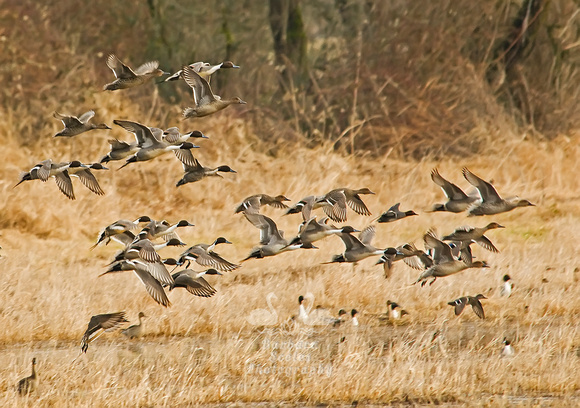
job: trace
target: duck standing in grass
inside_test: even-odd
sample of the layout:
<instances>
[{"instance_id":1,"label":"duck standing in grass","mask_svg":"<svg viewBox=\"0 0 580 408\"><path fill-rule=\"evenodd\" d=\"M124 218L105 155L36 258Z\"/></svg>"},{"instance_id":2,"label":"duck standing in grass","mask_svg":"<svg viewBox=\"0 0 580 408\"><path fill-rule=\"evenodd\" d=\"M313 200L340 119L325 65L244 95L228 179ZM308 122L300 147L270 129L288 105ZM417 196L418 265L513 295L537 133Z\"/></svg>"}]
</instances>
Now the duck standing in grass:
<instances>
[{"instance_id":1,"label":"duck standing in grass","mask_svg":"<svg viewBox=\"0 0 580 408\"><path fill-rule=\"evenodd\" d=\"M143 312L139 312L138 317L139 323L131 326L123 330L122 331L121 333L130 339L141 337L143 330L142 318L146 317L144 313Z\"/></svg>"},{"instance_id":2,"label":"duck standing in grass","mask_svg":"<svg viewBox=\"0 0 580 408\"><path fill-rule=\"evenodd\" d=\"M36 358L33 358L31 363L32 367L32 371L30 376L21 379L17 384L16 389L20 395L27 395L31 393L36 389L38 380L37 375L35 368L36 364Z\"/></svg>"},{"instance_id":3,"label":"duck standing in grass","mask_svg":"<svg viewBox=\"0 0 580 408\"><path fill-rule=\"evenodd\" d=\"M506 274L506 275L503 276L502 280L502 284L500 288L500 296L505 297L510 297L513 289L513 284L510 276Z\"/></svg>"},{"instance_id":4,"label":"duck standing in grass","mask_svg":"<svg viewBox=\"0 0 580 408\"><path fill-rule=\"evenodd\" d=\"M509 340L505 337L504 338L502 342L503 346L503 347L500 353L501 358L502 357L513 357L515 353L515 351Z\"/></svg>"},{"instance_id":5,"label":"duck standing in grass","mask_svg":"<svg viewBox=\"0 0 580 408\"><path fill-rule=\"evenodd\" d=\"M388 319L393 321L400 320L404 315L408 315L409 313L405 310L400 307L401 306L396 303L389 300L387 300L387 313Z\"/></svg>"}]
</instances>

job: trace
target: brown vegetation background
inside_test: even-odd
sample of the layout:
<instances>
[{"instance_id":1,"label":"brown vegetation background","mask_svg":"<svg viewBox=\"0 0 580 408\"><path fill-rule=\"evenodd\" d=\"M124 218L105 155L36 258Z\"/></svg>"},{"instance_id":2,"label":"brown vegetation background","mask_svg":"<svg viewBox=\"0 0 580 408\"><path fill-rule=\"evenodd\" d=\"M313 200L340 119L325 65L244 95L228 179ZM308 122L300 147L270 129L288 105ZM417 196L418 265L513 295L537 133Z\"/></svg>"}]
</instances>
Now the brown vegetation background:
<instances>
[{"instance_id":1,"label":"brown vegetation background","mask_svg":"<svg viewBox=\"0 0 580 408\"><path fill-rule=\"evenodd\" d=\"M579 403L580 297L578 263L580 221L578 167L580 13L577 3L568 0L523 2L290 1L281 3L294 8L287 38L298 38L298 47L284 56L272 37L270 2L220 1L205 5L179 1L6 1L0 6L0 132L5 160L0 168L0 234L1 256L0 406L23 406L12 385L28 372L30 357L37 356L42 385L28 400L39 406L187 406L192 403L283 401L293 404L336 403L463 403L574 406ZM284 194L294 200L342 186L368 187L378 195L364 198L375 217L398 201L421 216L377 227L376 245L386 247L416 241L432 226L443 234L465 224L481 226L493 219L508 227L489 234L501 253L492 254L476 248L476 256L493 265L488 271L471 270L436 282L430 289L410 286L419 274L400 263L389 281L371 259L354 269L349 265L319 265L344 249L336 236L321 243L319 250L288 253L269 259L248 261L241 269L211 281L219 292L210 300L172 291L172 309L156 306L131 273L97 278L117 250L112 245L89 251L100 229L117 219L144 216L175 221L185 218L197 225L180 235L190 245L224 236L234 243L218 251L235 262L245 257L258 240L258 231L232 210L245 197L254 193ZM172 156L118 170L117 162L96 175L107 194L99 198L75 183L76 202L65 199L53 183L27 182L13 190L20 173L43 159L97 161L108 151L107 138L132 139L124 130L96 131L66 140L52 138L62 125L50 115L56 110L77 115L94 108L97 122L127 119L162 128L198 129L210 136L198 153L202 165L230 164L239 174L174 188L183 170ZM183 82L153 85L111 93L100 92L113 75L104 63L109 52L134 67L154 58L168 71L199 60L215 63L228 59L243 67L214 75L212 89L222 97L239 96L248 102L204 119L181 122L181 109L191 103L191 92ZM517 194L538 205L487 219L466 219L464 215L424 213L444 196L428 177L432 168L467 189L459 169L463 166L494 182L502 196ZM133 320L141 309L147 316L145 338L130 343L116 333L103 335L78 362L70 365L91 314L125 310ZM335 312L340 308L358 308L362 325L357 331L292 328L282 323L296 313L298 294L313 293L315 302ZM469 312L456 319L446 302L465 294L486 293L486 321L480 321ZM257 364L272 369L272 349L287 357L284 367L323 365L332 371L308 375L251 371ZM273 303L281 324L261 331L245 320L255 308L267 308L266 297L271 291L279 297ZM399 302L411 313L401 325L380 326L374 315L383 312L387 298ZM300 218L265 209L289 237L296 232ZM498 297L499 280L507 272L513 277L517 289L509 300ZM296 344L302 340L314 343L314 350L302 353L271 347L274 342ZM499 359L502 337L512 337L517 354L512 360ZM349 223L361 230L372 219L349 214ZM441 343L431 343L434 332L446 333ZM178 255L179 250L166 250L164 256Z\"/></svg>"}]
</instances>

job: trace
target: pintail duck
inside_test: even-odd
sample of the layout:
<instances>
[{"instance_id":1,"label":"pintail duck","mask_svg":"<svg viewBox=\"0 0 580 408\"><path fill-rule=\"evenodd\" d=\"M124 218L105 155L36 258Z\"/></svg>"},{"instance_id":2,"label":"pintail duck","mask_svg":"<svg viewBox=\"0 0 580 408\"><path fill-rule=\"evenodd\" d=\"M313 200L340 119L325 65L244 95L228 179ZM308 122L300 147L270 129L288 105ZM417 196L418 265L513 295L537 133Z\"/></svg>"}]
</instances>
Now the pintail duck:
<instances>
[{"instance_id":1,"label":"pintail duck","mask_svg":"<svg viewBox=\"0 0 580 408\"><path fill-rule=\"evenodd\" d=\"M14 187L14 188L23 182L38 179L46 182L50 177L54 177L58 188L69 199L74 200L75 198L72 182L69 175L68 169L72 169L84 166L79 161L75 161L58 163L53 163L51 159L47 159L34 166L30 171L22 174L21 179Z\"/></svg>"},{"instance_id":2,"label":"pintail duck","mask_svg":"<svg viewBox=\"0 0 580 408\"><path fill-rule=\"evenodd\" d=\"M17 384L16 389L20 395L27 395L35 391L37 385L37 381L38 381L36 372L35 368L36 362L36 358L33 358L31 365L32 366L31 371L31 375L27 377L22 378Z\"/></svg>"},{"instance_id":3,"label":"pintail duck","mask_svg":"<svg viewBox=\"0 0 580 408\"><path fill-rule=\"evenodd\" d=\"M104 91L111 91L130 88L144 84L149 79L163 75L165 72L158 68L159 64L158 61L151 61L144 64L139 67L134 71L118 59L114 54L110 54L108 57L106 62L108 67L113 71L117 79L111 83L104 85Z\"/></svg>"},{"instance_id":4,"label":"pintail duck","mask_svg":"<svg viewBox=\"0 0 580 408\"><path fill-rule=\"evenodd\" d=\"M347 205L358 214L367 216L371 214L367 207L360 197L361 194L376 194L367 188L364 188L356 190L345 188L333 189L316 202L324 204L323 209L328 217L332 220L338 222L343 222L347 220L347 217L346 213Z\"/></svg>"},{"instance_id":5,"label":"pintail duck","mask_svg":"<svg viewBox=\"0 0 580 408\"><path fill-rule=\"evenodd\" d=\"M248 197L244 199L242 203L237 207L235 213L246 212L259 212L260 208L265 205L269 205L275 208L284 209L289 207L282 202L285 201L291 201L283 195L280 195L273 197L266 194L257 194Z\"/></svg>"},{"instance_id":6,"label":"pintail duck","mask_svg":"<svg viewBox=\"0 0 580 408\"><path fill-rule=\"evenodd\" d=\"M351 317L352 325L356 327L360 326L359 325L358 318L357 319L358 312L356 309L352 309L351 312Z\"/></svg>"},{"instance_id":7,"label":"pintail duck","mask_svg":"<svg viewBox=\"0 0 580 408\"><path fill-rule=\"evenodd\" d=\"M225 172L238 173L230 167L226 165L222 165L214 168L205 167L201 165L197 159L191 156L193 160L193 164L189 164L182 161L183 166L185 174L183 176L176 184L176 188L177 187L184 185L188 183L196 182L206 177L223 177L217 172Z\"/></svg>"},{"instance_id":8,"label":"pintail duck","mask_svg":"<svg viewBox=\"0 0 580 408\"><path fill-rule=\"evenodd\" d=\"M510 297L511 294L513 289L513 284L509 275L504 275L502 279L502 284L500 290L500 296L504 297Z\"/></svg>"},{"instance_id":9,"label":"pintail duck","mask_svg":"<svg viewBox=\"0 0 580 408\"><path fill-rule=\"evenodd\" d=\"M421 282L421 286L424 286L429 278L433 278L430 283L431 286L438 277L443 277L455 274L469 268L484 268L488 267L487 263L481 261L473 262L469 259L458 260L453 257L450 246L437 238L429 231L424 237L425 247L433 250L433 265L423 272L415 283Z\"/></svg>"},{"instance_id":10,"label":"pintail duck","mask_svg":"<svg viewBox=\"0 0 580 408\"><path fill-rule=\"evenodd\" d=\"M461 314L466 305L471 305L474 312L481 320L485 318L483 307L480 301L482 299L487 299L483 294L479 294L474 297L468 296L462 297L447 303L449 304L447 305L454 306L454 311L456 316Z\"/></svg>"},{"instance_id":11,"label":"pintail duck","mask_svg":"<svg viewBox=\"0 0 580 408\"><path fill-rule=\"evenodd\" d=\"M90 248L92 249L104 241L107 246L111 239L117 235L122 234L127 231L136 229L139 224L143 222L149 222L151 221L150 217L146 216L142 216L137 219L133 221L122 219L118 220L104 228L99 235L97 242Z\"/></svg>"},{"instance_id":12,"label":"pintail duck","mask_svg":"<svg viewBox=\"0 0 580 408\"><path fill-rule=\"evenodd\" d=\"M500 353L501 358L502 357L513 357L515 353L515 351L510 341L505 336L502 342L503 346L503 347Z\"/></svg>"},{"instance_id":13,"label":"pintail duck","mask_svg":"<svg viewBox=\"0 0 580 408\"><path fill-rule=\"evenodd\" d=\"M187 261L188 263L186 267L189 267L189 262L194 261L201 266L215 268L227 272L234 270L240 267L240 265L235 264L226 260L213 250L217 244L230 244L232 243L223 237L219 237L211 244L206 244L202 243L194 245L181 254L178 264L180 265Z\"/></svg>"},{"instance_id":14,"label":"pintail duck","mask_svg":"<svg viewBox=\"0 0 580 408\"><path fill-rule=\"evenodd\" d=\"M307 324L309 323L309 317L304 305L304 296L300 295L298 299L299 303L299 311L298 318L302 324Z\"/></svg>"},{"instance_id":15,"label":"pintail duck","mask_svg":"<svg viewBox=\"0 0 580 408\"><path fill-rule=\"evenodd\" d=\"M346 227L338 228L333 225L328 225L328 217L324 217L319 222L314 216L311 219L301 224L299 230L298 236L291 241L289 245L302 244L302 248L317 248L313 246L313 242L320 240L328 236L344 232L355 231L352 227Z\"/></svg>"},{"instance_id":16,"label":"pintail duck","mask_svg":"<svg viewBox=\"0 0 580 408\"><path fill-rule=\"evenodd\" d=\"M117 139L109 139L108 142L110 144L111 148L110 152L105 155L100 161L100 163L107 163L110 161L115 161L124 159L129 156L135 154L139 150L139 146L137 142L128 143Z\"/></svg>"},{"instance_id":17,"label":"pintail duck","mask_svg":"<svg viewBox=\"0 0 580 408\"><path fill-rule=\"evenodd\" d=\"M175 231L177 228L195 226L195 225L186 220L181 220L175 224L171 224L164 220L160 221L151 220L146 227L148 231L148 237L151 241L162 237L165 241L169 241L171 239L180 239Z\"/></svg>"},{"instance_id":18,"label":"pintail duck","mask_svg":"<svg viewBox=\"0 0 580 408\"><path fill-rule=\"evenodd\" d=\"M230 61L225 61L219 64L213 65L203 62L198 62L188 65L191 69L198 73L202 78L206 79L210 83L211 75L216 72L220 69L237 69L241 68ZM177 80L182 77L183 70L180 70L175 73L164 80L166 82L173 81Z\"/></svg>"},{"instance_id":19,"label":"pintail duck","mask_svg":"<svg viewBox=\"0 0 580 408\"><path fill-rule=\"evenodd\" d=\"M86 353L88 349L89 343L97 338L105 331L112 331L120 325L127 322L125 312L116 312L116 313L93 315L88 323L88 327L81 340L81 348L82 352Z\"/></svg>"},{"instance_id":20,"label":"pintail duck","mask_svg":"<svg viewBox=\"0 0 580 408\"><path fill-rule=\"evenodd\" d=\"M205 275L223 275L215 269L209 269L205 271L199 272L190 269L186 269L173 274L174 284L170 286L170 291L177 287L185 288L190 293L196 296L203 297L212 297L217 291L202 277Z\"/></svg>"},{"instance_id":21,"label":"pintail duck","mask_svg":"<svg viewBox=\"0 0 580 408\"><path fill-rule=\"evenodd\" d=\"M184 245L179 239L171 239L162 244L154 244L148 239L149 233L147 228L144 228L130 245L116 256L112 264L121 261L135 261L144 266L145 268L154 278L162 283L171 284L173 283L171 276L164 265L160 256L157 251L166 246L180 246ZM110 272L131 270L131 268L127 269L118 269Z\"/></svg>"},{"instance_id":22,"label":"pintail duck","mask_svg":"<svg viewBox=\"0 0 580 408\"><path fill-rule=\"evenodd\" d=\"M432 170L431 175L432 180L442 189L448 200L445 204L435 204L432 209L431 212L442 211L457 213L467 210L479 198L465 194L459 187L443 178L436 168Z\"/></svg>"},{"instance_id":23,"label":"pintail duck","mask_svg":"<svg viewBox=\"0 0 580 408\"><path fill-rule=\"evenodd\" d=\"M201 131L197 130L192 131L187 133L181 134L177 127L172 127L167 129L163 133L163 141L173 145L178 145L188 141L190 137L191 138L196 138L209 139L208 136L204 135Z\"/></svg>"},{"instance_id":24,"label":"pintail duck","mask_svg":"<svg viewBox=\"0 0 580 408\"><path fill-rule=\"evenodd\" d=\"M384 269L385 278L389 278L392 273L392 266L395 261L403 260L408 264L415 269L421 270L426 269L426 265L432 266L432 260L430 256L421 250L420 250L412 243L406 243L395 248L397 253L384 253L377 262L376 265L382 264Z\"/></svg>"},{"instance_id":25,"label":"pintail duck","mask_svg":"<svg viewBox=\"0 0 580 408\"><path fill-rule=\"evenodd\" d=\"M306 222L311 219L311 213L313 209L322 207L325 204L321 203L323 196L315 196L311 195L313 196L308 196L299 201L298 203L288 209L289 210L285 213L286 215L291 214L302 213L303 221Z\"/></svg>"},{"instance_id":26,"label":"pintail duck","mask_svg":"<svg viewBox=\"0 0 580 408\"><path fill-rule=\"evenodd\" d=\"M463 168L463 174L467 181L471 184L478 190L482 200L482 202L471 207L468 212L468 216L492 215L510 211L518 207L535 206L531 202L517 198L502 199L494 188L491 183L485 181L477 176L466 168Z\"/></svg>"},{"instance_id":27,"label":"pintail duck","mask_svg":"<svg viewBox=\"0 0 580 408\"><path fill-rule=\"evenodd\" d=\"M184 118L201 117L209 115L219 111L227 107L232 104L246 104L246 102L237 97L229 99L223 99L213 93L209 84L209 83L196 72L188 66L183 67L183 76L186 82L193 90L193 97L195 104L194 108L189 107L184 109L183 114Z\"/></svg>"},{"instance_id":28,"label":"pintail duck","mask_svg":"<svg viewBox=\"0 0 580 408\"><path fill-rule=\"evenodd\" d=\"M378 223L386 223L395 221L409 216L419 215L412 210L404 211L400 211L399 206L400 208L400 203L397 203L388 210L381 215L378 219Z\"/></svg>"},{"instance_id":29,"label":"pintail duck","mask_svg":"<svg viewBox=\"0 0 580 408\"><path fill-rule=\"evenodd\" d=\"M131 326L123 330L122 331L121 333L130 339L141 337L143 329L142 320L142 318L146 317L144 313L143 312L139 312L138 317L139 323Z\"/></svg>"},{"instance_id":30,"label":"pintail duck","mask_svg":"<svg viewBox=\"0 0 580 408\"><path fill-rule=\"evenodd\" d=\"M140 259L133 259L131 260L124 260L114 263L107 271L100 275L101 276L110 273L126 271L133 271L145 287L149 295L159 304L165 307L172 306L159 280L154 277L155 271L147 263ZM174 283L172 276L167 273L168 279L163 279L162 283L169 285Z\"/></svg>"},{"instance_id":31,"label":"pintail duck","mask_svg":"<svg viewBox=\"0 0 580 408\"><path fill-rule=\"evenodd\" d=\"M260 246L253 249L249 256L245 258L242 262L252 258L256 258L260 259L266 257L276 255L286 251L298 249L302 246L297 244L291 245L290 246L287 240L283 238L283 231L280 231L272 219L264 215L256 213L244 213L246 219L253 225L260 230Z\"/></svg>"},{"instance_id":32,"label":"pintail duck","mask_svg":"<svg viewBox=\"0 0 580 408\"><path fill-rule=\"evenodd\" d=\"M119 168L124 167L131 163L150 160L169 152L174 151L175 156L181 161L190 165L194 165L193 157L189 149L200 147L188 142L177 145L168 144L162 140L162 130L157 128L152 128L136 122L118 120L114 120L114 123L122 127L135 135L139 148L137 152L127 160L125 164Z\"/></svg>"},{"instance_id":33,"label":"pintail duck","mask_svg":"<svg viewBox=\"0 0 580 408\"><path fill-rule=\"evenodd\" d=\"M466 226L458 228L452 233L446 236L444 236L442 240L447 241L452 241L466 243L474 242L491 252L499 252L498 250L488 238L484 235L488 230L500 228L504 228L505 227L495 222L491 222L487 226L479 228Z\"/></svg>"},{"instance_id":34,"label":"pintail duck","mask_svg":"<svg viewBox=\"0 0 580 408\"><path fill-rule=\"evenodd\" d=\"M402 316L410 314L405 310L400 308L402 307L395 302L393 302L389 300L387 300L387 315L389 320L398 320L403 317Z\"/></svg>"},{"instance_id":35,"label":"pintail duck","mask_svg":"<svg viewBox=\"0 0 580 408\"><path fill-rule=\"evenodd\" d=\"M356 263L361 260L374 255L392 254L396 254L396 248L379 249L371 245L371 243L375 235L375 227L372 224L360 232L358 239L351 234L357 231L350 227L344 227L342 231L339 235L343 241L346 248L343 254L335 255L330 262L326 262L326 264L338 262L349 262Z\"/></svg>"},{"instance_id":36,"label":"pintail duck","mask_svg":"<svg viewBox=\"0 0 580 408\"><path fill-rule=\"evenodd\" d=\"M61 120L65 126L64 129L54 135L53 137L72 137L91 130L98 129L112 129L105 124L98 124L88 123L94 117L95 113L92 109L82 115L78 118L75 116L69 116L54 112L53 116L57 119Z\"/></svg>"}]
</instances>

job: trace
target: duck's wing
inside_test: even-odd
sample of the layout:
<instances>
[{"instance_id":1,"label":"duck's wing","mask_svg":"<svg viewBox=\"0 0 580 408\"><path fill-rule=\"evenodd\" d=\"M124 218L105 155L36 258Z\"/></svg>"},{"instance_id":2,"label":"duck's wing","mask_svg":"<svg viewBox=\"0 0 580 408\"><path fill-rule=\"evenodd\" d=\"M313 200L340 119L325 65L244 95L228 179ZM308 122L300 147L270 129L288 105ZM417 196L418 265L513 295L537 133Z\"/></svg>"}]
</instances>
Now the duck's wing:
<instances>
[{"instance_id":1,"label":"duck's wing","mask_svg":"<svg viewBox=\"0 0 580 408\"><path fill-rule=\"evenodd\" d=\"M50 176L50 172L52 167L52 159L48 159L41 162L34 167L31 171L32 173L32 170L37 169L37 174L39 179L45 182L47 181Z\"/></svg>"},{"instance_id":2,"label":"duck's wing","mask_svg":"<svg viewBox=\"0 0 580 408\"><path fill-rule=\"evenodd\" d=\"M230 271L235 269L239 267L239 265L234 264L221 257L220 255L212 251L208 252L202 248L198 246L192 246L187 252L190 256L194 257L197 263L202 266L215 268L224 271Z\"/></svg>"},{"instance_id":3,"label":"duck's wing","mask_svg":"<svg viewBox=\"0 0 580 408\"><path fill-rule=\"evenodd\" d=\"M144 285L148 293L156 302L165 307L171 306L171 304L160 282L155 279L146 269L138 267L134 271L135 273ZM173 282L173 279L170 280Z\"/></svg>"},{"instance_id":4,"label":"duck's wing","mask_svg":"<svg viewBox=\"0 0 580 408\"><path fill-rule=\"evenodd\" d=\"M436 168L432 170L431 175L432 180L439 186L440 186L446 196L449 200L457 200L469 198L459 187L445 179L441 176Z\"/></svg>"},{"instance_id":5,"label":"duck's wing","mask_svg":"<svg viewBox=\"0 0 580 408\"><path fill-rule=\"evenodd\" d=\"M307 196L301 200L296 204L288 209L287 214L291 214L301 212L303 220L305 222L311 218L311 214L314 203L316 200L316 196Z\"/></svg>"},{"instance_id":6,"label":"duck's wing","mask_svg":"<svg viewBox=\"0 0 580 408\"><path fill-rule=\"evenodd\" d=\"M150 240L146 239L142 239L133 245L127 252L132 252L137 253L138 257L142 259L147 262L161 262L161 257L156 251L153 245Z\"/></svg>"},{"instance_id":7,"label":"duck's wing","mask_svg":"<svg viewBox=\"0 0 580 408\"><path fill-rule=\"evenodd\" d=\"M134 72L137 75L142 75L146 74L151 73L157 69L158 69L159 65L159 61L151 61L143 64L137 68Z\"/></svg>"},{"instance_id":8,"label":"duck's wing","mask_svg":"<svg viewBox=\"0 0 580 408\"><path fill-rule=\"evenodd\" d=\"M347 201L347 203L352 210L361 215L369 216L372 214L371 213L359 195L360 194L353 194L355 195L350 195L346 197Z\"/></svg>"},{"instance_id":9,"label":"duck's wing","mask_svg":"<svg viewBox=\"0 0 580 408\"><path fill-rule=\"evenodd\" d=\"M248 212L255 213L259 212L261 202L260 201L260 196L256 195L248 197L236 208L236 209L235 213L244 212Z\"/></svg>"},{"instance_id":10,"label":"duck's wing","mask_svg":"<svg viewBox=\"0 0 580 408\"><path fill-rule=\"evenodd\" d=\"M359 239L362 243L366 245L370 245L375 236L376 232L375 226L373 225L369 225L361 231L359 235Z\"/></svg>"},{"instance_id":11,"label":"duck's wing","mask_svg":"<svg viewBox=\"0 0 580 408\"><path fill-rule=\"evenodd\" d=\"M476 187L480 194L481 198L483 202L492 203L503 201L493 186L489 183L477 176L466 168L463 168L463 174L467 181L475 187Z\"/></svg>"},{"instance_id":12,"label":"duck's wing","mask_svg":"<svg viewBox=\"0 0 580 408\"><path fill-rule=\"evenodd\" d=\"M481 246L489 251L497 253L499 251L489 239L484 235L483 235L479 238L474 240L475 242Z\"/></svg>"},{"instance_id":13,"label":"duck's wing","mask_svg":"<svg viewBox=\"0 0 580 408\"><path fill-rule=\"evenodd\" d=\"M78 118L74 116L70 116L61 114L57 112L53 112L53 117L62 121L63 125L67 128L71 128L78 127L83 125L83 122Z\"/></svg>"},{"instance_id":14,"label":"duck's wing","mask_svg":"<svg viewBox=\"0 0 580 408\"><path fill-rule=\"evenodd\" d=\"M121 233L111 236L111 239L116 241L120 243L126 247L131 244L134 240L135 239L135 235L130 231L125 231Z\"/></svg>"},{"instance_id":15,"label":"duck's wing","mask_svg":"<svg viewBox=\"0 0 580 408\"><path fill-rule=\"evenodd\" d=\"M454 259L451 252L451 248L445 243L436 238L430 231L424 235L424 240L425 248L429 249L433 249L433 260L435 264L445 263L446 262L453 261Z\"/></svg>"},{"instance_id":16,"label":"duck's wing","mask_svg":"<svg viewBox=\"0 0 580 408\"><path fill-rule=\"evenodd\" d=\"M188 292L196 296L205 297L210 297L214 295L217 291L202 277L195 277L196 273L192 271L189 273L190 270L185 270L180 273L175 279L175 286L184 286Z\"/></svg>"},{"instance_id":17,"label":"duck's wing","mask_svg":"<svg viewBox=\"0 0 580 408\"><path fill-rule=\"evenodd\" d=\"M479 318L484 319L485 317L483 307L481 303L478 299L474 297L470 297L469 299L469 303L470 303L474 312Z\"/></svg>"},{"instance_id":18,"label":"duck's wing","mask_svg":"<svg viewBox=\"0 0 580 408\"><path fill-rule=\"evenodd\" d=\"M189 165L183 162L182 163L184 170L187 174L187 172L199 171L203 171L204 168L203 167L196 158L192 156L193 160L192 165Z\"/></svg>"},{"instance_id":19,"label":"duck's wing","mask_svg":"<svg viewBox=\"0 0 580 408\"><path fill-rule=\"evenodd\" d=\"M96 178L92 172L88 168L79 171L74 174L76 176L80 179L81 183L91 191L98 195L104 195L105 193L100 186Z\"/></svg>"},{"instance_id":20,"label":"duck's wing","mask_svg":"<svg viewBox=\"0 0 580 408\"><path fill-rule=\"evenodd\" d=\"M67 170L57 173L55 176L55 181L57 186L62 193L70 199L74 201L75 197L72 182Z\"/></svg>"},{"instance_id":21,"label":"duck's wing","mask_svg":"<svg viewBox=\"0 0 580 408\"><path fill-rule=\"evenodd\" d=\"M448 302L449 305L454 306L454 311L456 316L460 315L468 302L468 300L465 296L455 300L451 302Z\"/></svg>"},{"instance_id":22,"label":"duck's wing","mask_svg":"<svg viewBox=\"0 0 580 408\"><path fill-rule=\"evenodd\" d=\"M113 122L118 125L122 127L127 131L133 133L140 148L144 148L149 147L155 144L160 143L153 134L152 130L148 127L139 123L130 121L120 120L114 120Z\"/></svg>"},{"instance_id":23,"label":"duck's wing","mask_svg":"<svg viewBox=\"0 0 580 408\"><path fill-rule=\"evenodd\" d=\"M181 162L185 165L189 166L190 167L197 167L199 164L193 155L191 151L191 149L182 148L174 150L175 157Z\"/></svg>"},{"instance_id":24,"label":"duck's wing","mask_svg":"<svg viewBox=\"0 0 580 408\"><path fill-rule=\"evenodd\" d=\"M81 115L77 120L83 124L86 124L94 117L95 113L93 110L90 110Z\"/></svg>"},{"instance_id":25,"label":"duck's wing","mask_svg":"<svg viewBox=\"0 0 580 408\"><path fill-rule=\"evenodd\" d=\"M360 240L348 233L341 232L339 235L345 245L347 251L351 250L356 249L364 248L365 246Z\"/></svg>"},{"instance_id":26,"label":"duck's wing","mask_svg":"<svg viewBox=\"0 0 580 408\"><path fill-rule=\"evenodd\" d=\"M114 54L110 54L108 57L106 62L108 67L114 72L116 78L121 79L128 79L136 77L135 73L126 65L121 62Z\"/></svg>"},{"instance_id":27,"label":"duck's wing","mask_svg":"<svg viewBox=\"0 0 580 408\"><path fill-rule=\"evenodd\" d=\"M204 79L196 72L188 66L184 66L183 69L183 76L187 84L192 88L195 102L197 106L201 106L207 104L216 100L216 98L212 91L208 82Z\"/></svg>"},{"instance_id":28,"label":"duck's wing","mask_svg":"<svg viewBox=\"0 0 580 408\"><path fill-rule=\"evenodd\" d=\"M83 352L87 351L89 343L96 337L98 331L102 329L105 330L111 330L128 321L126 318L125 312L116 312L118 313L103 314L92 316L88 324L88 327L83 336L81 342L81 348Z\"/></svg>"},{"instance_id":29,"label":"duck's wing","mask_svg":"<svg viewBox=\"0 0 580 408\"><path fill-rule=\"evenodd\" d=\"M323 209L327 216L334 221L339 222L343 222L347 220L347 202L345 194L342 190L334 190L325 195L325 199L326 205L323 205Z\"/></svg>"},{"instance_id":30,"label":"duck's wing","mask_svg":"<svg viewBox=\"0 0 580 408\"><path fill-rule=\"evenodd\" d=\"M272 230L270 221L268 223L268 218L273 224L277 233L277 229L274 222L268 217L258 213L244 213L244 215L249 222L253 225L260 230L260 245L266 245L269 243L273 236L274 231Z\"/></svg>"}]
</instances>

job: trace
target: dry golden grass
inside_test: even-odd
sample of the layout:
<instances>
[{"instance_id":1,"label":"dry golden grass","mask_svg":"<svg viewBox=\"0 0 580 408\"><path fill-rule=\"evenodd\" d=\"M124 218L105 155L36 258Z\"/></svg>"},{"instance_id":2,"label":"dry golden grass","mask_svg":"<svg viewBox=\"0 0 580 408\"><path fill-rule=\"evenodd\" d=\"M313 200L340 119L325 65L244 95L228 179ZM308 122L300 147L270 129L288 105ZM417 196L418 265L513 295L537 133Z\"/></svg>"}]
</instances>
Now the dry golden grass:
<instances>
[{"instance_id":1,"label":"dry golden grass","mask_svg":"<svg viewBox=\"0 0 580 408\"><path fill-rule=\"evenodd\" d=\"M195 404L281 402L292 404L336 403L440 403L491 406L535 405L572 406L579 404L580 374L580 265L577 259L580 230L578 137L542 144L507 135L485 155L458 160L405 162L388 157L342 156L325 145L312 150L293 145L266 145L235 112L193 122L178 123L183 128L198 128L211 137L196 154L205 165L230 164L238 173L175 188L182 171L179 162L171 156L117 170L121 162L110 163L111 171L96 174L107 194L99 198L75 183L76 201L68 201L53 183L27 182L12 190L19 173L42 159L96 161L107 151L106 139L112 135L127 140L131 137L118 127L108 132L96 131L67 141L49 138L60 124L48 120L38 134L39 143L31 148L19 148L15 126L8 118L2 129L13 136L5 142L5 163L0 169L1 252L0 335L0 406L82 407L87 406L187 406ZM470 270L439 280L432 287L411 286L419 273L398 262L389 281L372 259L363 261L355 270L348 264L320 265L344 249L340 239L334 236L320 243L318 250L303 250L245 262L242 268L210 281L219 291L212 299L200 299L178 289L170 294L173 307L165 309L154 303L131 272L98 277L117 249L114 244L89 251L102 227L120 218L135 218L141 215L173 221L185 218L197 225L179 232L186 243L210 242L221 234L235 244L219 246L219 252L230 261L242 260L258 240L258 231L233 209L245 197L254 193L285 194L294 201L341 186L368 187L378 194L363 197L375 217L399 200L404 209L413 208L421 215L377 227L376 246L395 246L411 240L422 246L421 236L430 226L445 234L464 224L481 226L494 219L507 227L487 234L502 252L494 254L475 247L475 255L493 265L489 270ZM538 205L489 218L466 218L464 214L424 213L425 209L445 198L428 176L435 165L445 177L467 188L459 170L465 166L494 183L504 197L516 193ZM90 315L125 310L133 322L141 310L147 315L144 338L128 341L118 332L104 334L72 365ZM336 313L340 308L360 310L360 328L295 327L286 323L297 311L297 295L311 292L316 302ZM148 112L124 111L124 94L96 94L99 120L111 123L114 118L137 119L145 123L167 127L177 124L178 111L169 111L167 123L152 123ZM463 295L485 293L486 321L478 320L469 309L456 319L447 302ZM40 389L27 399L19 398L12 388L19 378L28 374L30 357L37 356ZM267 308L266 295L276 293L273 303L280 324L269 328L256 328L245 320L253 310ZM375 314L384 312L386 299L398 301L410 314L398 325L380 325ZM297 231L299 215L282 217L281 210L264 209L290 237ZM515 291L509 299L498 297L500 278L507 273L515 280ZM512 340L517 354L511 360L498 357L504 335ZM360 229L372 221L349 211L348 223ZM176 256L180 249L166 249L162 256ZM444 334L435 341L431 340L438 329Z\"/></svg>"}]
</instances>

